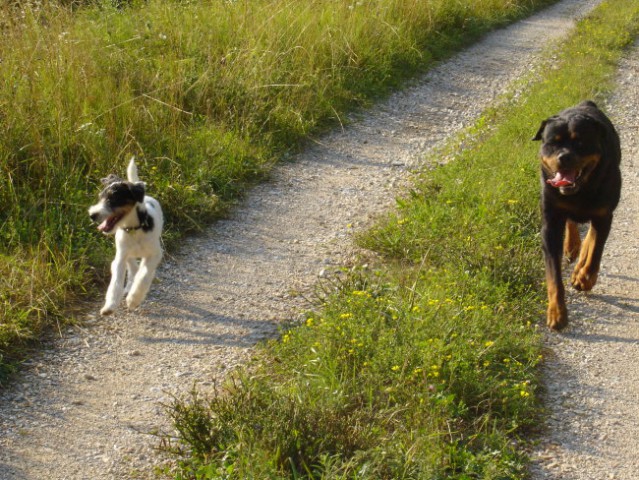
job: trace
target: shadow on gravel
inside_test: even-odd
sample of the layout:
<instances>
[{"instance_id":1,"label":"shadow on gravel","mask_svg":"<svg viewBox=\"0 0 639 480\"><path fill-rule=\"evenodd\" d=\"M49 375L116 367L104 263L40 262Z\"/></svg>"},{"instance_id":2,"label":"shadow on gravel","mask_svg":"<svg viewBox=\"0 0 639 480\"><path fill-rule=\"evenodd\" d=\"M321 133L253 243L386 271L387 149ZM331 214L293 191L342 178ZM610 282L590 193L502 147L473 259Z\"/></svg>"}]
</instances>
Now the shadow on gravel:
<instances>
[{"instance_id":1,"label":"shadow on gravel","mask_svg":"<svg viewBox=\"0 0 639 480\"><path fill-rule=\"evenodd\" d=\"M272 338L277 329L277 323L266 320L253 320L246 318L239 318L218 313L213 306L211 309L196 305L186 305L172 304L170 313L181 319L179 323L172 325L163 324L168 315L163 308L155 308L153 312L147 313L146 318L155 324L163 326L155 331L145 332L148 334L138 338L141 342L149 344L204 345L214 345L240 347L248 348L254 346L256 342L265 338Z\"/></svg>"},{"instance_id":2,"label":"shadow on gravel","mask_svg":"<svg viewBox=\"0 0 639 480\"><path fill-rule=\"evenodd\" d=\"M597 295L597 299L600 301L626 311L639 314L639 299L625 296L607 295Z\"/></svg>"},{"instance_id":3,"label":"shadow on gravel","mask_svg":"<svg viewBox=\"0 0 639 480\"><path fill-rule=\"evenodd\" d=\"M586 332L578 332L570 334L570 338L574 340L578 340L583 342L587 344L590 343L619 343L636 344L638 339L634 338L629 338L612 335L598 334L593 334Z\"/></svg>"},{"instance_id":4,"label":"shadow on gravel","mask_svg":"<svg viewBox=\"0 0 639 480\"><path fill-rule=\"evenodd\" d=\"M15 469L8 465L3 462L0 462L0 471L4 475L1 480L19 480L23 479L28 478L25 472L21 470Z\"/></svg>"},{"instance_id":5,"label":"shadow on gravel","mask_svg":"<svg viewBox=\"0 0 639 480\"><path fill-rule=\"evenodd\" d=\"M639 278L635 277L625 276L627 275L610 274L606 274L606 276L615 279L626 281L626 282L639 283Z\"/></svg>"}]
</instances>

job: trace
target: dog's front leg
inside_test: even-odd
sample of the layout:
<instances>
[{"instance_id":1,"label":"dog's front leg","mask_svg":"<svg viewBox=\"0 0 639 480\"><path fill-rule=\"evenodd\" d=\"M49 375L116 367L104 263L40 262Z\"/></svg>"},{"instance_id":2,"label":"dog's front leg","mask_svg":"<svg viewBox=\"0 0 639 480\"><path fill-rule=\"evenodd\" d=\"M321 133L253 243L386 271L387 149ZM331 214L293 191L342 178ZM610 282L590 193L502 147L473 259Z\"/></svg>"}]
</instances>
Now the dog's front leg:
<instances>
[{"instance_id":1,"label":"dog's front leg","mask_svg":"<svg viewBox=\"0 0 639 480\"><path fill-rule=\"evenodd\" d=\"M548 212L544 216L544 222L542 230L542 236L548 297L547 322L548 327L555 330L559 330L565 327L568 322L567 308L565 302L565 291L561 274L561 266L564 231L566 224L566 219Z\"/></svg>"},{"instance_id":2,"label":"dog's front leg","mask_svg":"<svg viewBox=\"0 0 639 480\"><path fill-rule=\"evenodd\" d=\"M612 214L601 217L596 217L592 219L590 227L580 251L579 259L571 276L571 282L574 288L580 291L590 291L595 285L597 280L604 248L607 239L611 228L612 220Z\"/></svg>"},{"instance_id":3,"label":"dog's front leg","mask_svg":"<svg viewBox=\"0 0 639 480\"><path fill-rule=\"evenodd\" d=\"M105 303L100 313L103 315L109 315L114 312L121 301L124 293L124 287L126 268L125 261L119 253L116 253L116 256L111 265L111 280L107 291Z\"/></svg>"},{"instance_id":4,"label":"dog's front leg","mask_svg":"<svg viewBox=\"0 0 639 480\"><path fill-rule=\"evenodd\" d=\"M157 269L160 263L162 257L162 253L157 254L147 258L143 258L140 263L139 269L133 283L131 290L126 298L127 306L130 310L137 308L142 302L146 296L149 290Z\"/></svg>"}]
</instances>

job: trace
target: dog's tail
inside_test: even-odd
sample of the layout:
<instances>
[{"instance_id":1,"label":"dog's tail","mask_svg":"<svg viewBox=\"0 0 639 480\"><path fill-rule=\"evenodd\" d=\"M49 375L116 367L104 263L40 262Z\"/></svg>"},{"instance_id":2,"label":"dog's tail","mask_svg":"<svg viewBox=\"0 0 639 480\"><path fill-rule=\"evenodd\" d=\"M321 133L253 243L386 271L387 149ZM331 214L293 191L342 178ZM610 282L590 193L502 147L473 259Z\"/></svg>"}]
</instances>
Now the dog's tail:
<instances>
[{"instance_id":1,"label":"dog's tail","mask_svg":"<svg viewBox=\"0 0 639 480\"><path fill-rule=\"evenodd\" d=\"M139 182L138 172L137 167L135 163L135 156L132 156L128 165L127 170L127 176L129 181L134 183Z\"/></svg>"}]
</instances>

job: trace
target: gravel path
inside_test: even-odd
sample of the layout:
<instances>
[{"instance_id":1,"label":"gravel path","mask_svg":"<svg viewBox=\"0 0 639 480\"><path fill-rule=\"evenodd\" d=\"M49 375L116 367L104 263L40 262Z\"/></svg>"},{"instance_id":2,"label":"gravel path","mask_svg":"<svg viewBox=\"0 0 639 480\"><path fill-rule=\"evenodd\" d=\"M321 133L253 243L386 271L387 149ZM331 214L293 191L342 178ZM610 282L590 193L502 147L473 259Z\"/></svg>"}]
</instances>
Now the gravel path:
<instances>
[{"instance_id":1,"label":"gravel path","mask_svg":"<svg viewBox=\"0 0 639 480\"><path fill-rule=\"evenodd\" d=\"M612 231L605 250L599 282L591 294L578 294L572 290L568 299L570 326L560 334L547 334L548 356L545 367L546 405L550 413L545 440L534 453L533 479L606 480L636 480L639 476L639 369L636 362L639 357L639 246L636 239L639 228L639 150L637 114L639 103L639 41L623 62L618 73L618 89L606 107L620 134L622 146L622 199L616 212Z\"/></svg>"},{"instance_id":2,"label":"gravel path","mask_svg":"<svg viewBox=\"0 0 639 480\"><path fill-rule=\"evenodd\" d=\"M246 358L255 342L275 335L279 322L294 319L308 305L300 293L309 292L320 274L334 266L348 264L358 254L352 244L352 234L370 224L372 217L392 206L394 197L410 177L410 170L422 161L436 161L433 149L469 125L504 91L539 62L540 51L550 42L568 33L574 18L586 12L599 1L565 0L540 14L491 35L472 48L446 62L417 83L356 120L351 127L321 139L292 163L278 167L268 183L256 187L229 220L218 222L200 236L187 239L181 249L163 264L149 298L140 310L132 314L121 312L107 319L89 317L85 325L67 330L62 338L28 363L16 384L0 394L0 480L114 479L153 478L152 467L160 461L152 449L158 440L148 434L157 427L170 428L161 405L196 384L205 389ZM630 308L616 301L622 310Z\"/></svg>"}]
</instances>

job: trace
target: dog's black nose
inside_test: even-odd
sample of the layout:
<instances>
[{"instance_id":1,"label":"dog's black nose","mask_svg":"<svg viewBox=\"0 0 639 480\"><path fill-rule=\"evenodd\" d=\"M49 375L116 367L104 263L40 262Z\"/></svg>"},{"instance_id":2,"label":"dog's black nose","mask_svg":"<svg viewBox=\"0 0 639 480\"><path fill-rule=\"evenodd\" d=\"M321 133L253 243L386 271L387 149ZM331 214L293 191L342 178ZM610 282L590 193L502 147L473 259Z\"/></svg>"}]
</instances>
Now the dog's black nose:
<instances>
[{"instance_id":1,"label":"dog's black nose","mask_svg":"<svg viewBox=\"0 0 639 480\"><path fill-rule=\"evenodd\" d=\"M567 167L570 162L571 162L572 156L569 152L562 152L557 156L557 160L559 164L559 167Z\"/></svg>"},{"instance_id":2,"label":"dog's black nose","mask_svg":"<svg viewBox=\"0 0 639 480\"><path fill-rule=\"evenodd\" d=\"M92 221L96 222L98 218L99 214L97 213L94 213L90 214L90 217Z\"/></svg>"}]
</instances>

